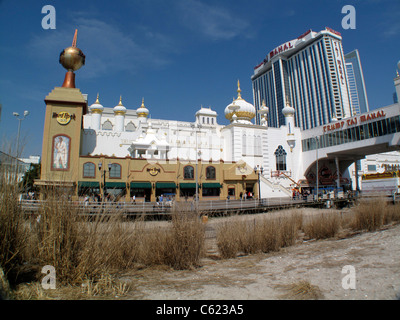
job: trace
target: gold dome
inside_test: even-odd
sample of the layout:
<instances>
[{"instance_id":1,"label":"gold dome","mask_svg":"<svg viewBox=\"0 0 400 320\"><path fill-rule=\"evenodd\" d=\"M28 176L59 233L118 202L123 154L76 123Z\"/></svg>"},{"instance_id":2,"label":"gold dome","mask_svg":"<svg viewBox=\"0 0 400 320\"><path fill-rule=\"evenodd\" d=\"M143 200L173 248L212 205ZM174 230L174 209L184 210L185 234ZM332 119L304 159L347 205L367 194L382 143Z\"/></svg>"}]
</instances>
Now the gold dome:
<instances>
[{"instance_id":1,"label":"gold dome","mask_svg":"<svg viewBox=\"0 0 400 320\"><path fill-rule=\"evenodd\" d=\"M236 100L235 100L225 108L225 118L231 121L232 121L232 116L235 114L238 120L244 120L245 122L249 122L254 118L256 114L255 107L251 104L244 100L241 96L241 94L240 83L238 79L238 84L237 82L238 87L237 91L238 95Z\"/></svg>"}]
</instances>

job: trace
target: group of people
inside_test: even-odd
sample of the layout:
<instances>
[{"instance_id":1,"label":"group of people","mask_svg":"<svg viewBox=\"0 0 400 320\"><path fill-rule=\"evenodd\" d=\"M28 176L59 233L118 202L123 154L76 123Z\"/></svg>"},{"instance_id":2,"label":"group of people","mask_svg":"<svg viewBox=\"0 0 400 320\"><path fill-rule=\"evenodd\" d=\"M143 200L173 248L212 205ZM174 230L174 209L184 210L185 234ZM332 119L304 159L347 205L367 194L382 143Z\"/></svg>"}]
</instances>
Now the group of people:
<instances>
[{"instance_id":1,"label":"group of people","mask_svg":"<svg viewBox=\"0 0 400 320\"><path fill-rule=\"evenodd\" d=\"M252 199L253 197L253 193L249 191L247 191L243 193L241 191L239 196L240 198L240 200Z\"/></svg>"}]
</instances>

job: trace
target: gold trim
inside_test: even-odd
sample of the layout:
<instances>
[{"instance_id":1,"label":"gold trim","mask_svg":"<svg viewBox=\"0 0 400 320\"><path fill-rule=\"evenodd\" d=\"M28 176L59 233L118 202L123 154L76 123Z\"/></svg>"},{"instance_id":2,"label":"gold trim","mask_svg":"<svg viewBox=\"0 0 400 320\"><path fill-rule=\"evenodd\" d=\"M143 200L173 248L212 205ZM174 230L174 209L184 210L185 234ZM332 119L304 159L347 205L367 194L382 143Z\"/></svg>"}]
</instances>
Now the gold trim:
<instances>
[{"instance_id":1,"label":"gold trim","mask_svg":"<svg viewBox=\"0 0 400 320\"><path fill-rule=\"evenodd\" d=\"M91 109L91 113L94 114L102 114L103 110L99 109Z\"/></svg>"},{"instance_id":2,"label":"gold trim","mask_svg":"<svg viewBox=\"0 0 400 320\"><path fill-rule=\"evenodd\" d=\"M124 115L127 113L124 111L118 110L113 112L115 113L113 114L118 115Z\"/></svg>"},{"instance_id":3,"label":"gold trim","mask_svg":"<svg viewBox=\"0 0 400 320\"><path fill-rule=\"evenodd\" d=\"M240 118L253 119L255 116L255 114L251 112L245 111L237 111L233 112L226 114L226 119L231 120L233 116L234 113L239 119L240 121Z\"/></svg>"}]
</instances>

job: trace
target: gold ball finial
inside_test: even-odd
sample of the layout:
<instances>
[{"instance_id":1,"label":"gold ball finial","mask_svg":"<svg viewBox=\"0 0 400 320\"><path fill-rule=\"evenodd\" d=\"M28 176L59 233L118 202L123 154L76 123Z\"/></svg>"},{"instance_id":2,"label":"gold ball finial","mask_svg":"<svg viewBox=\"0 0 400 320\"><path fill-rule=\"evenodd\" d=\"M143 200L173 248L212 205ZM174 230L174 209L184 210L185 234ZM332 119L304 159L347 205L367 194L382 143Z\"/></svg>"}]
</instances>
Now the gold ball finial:
<instances>
[{"instance_id":1,"label":"gold ball finial","mask_svg":"<svg viewBox=\"0 0 400 320\"><path fill-rule=\"evenodd\" d=\"M72 44L72 46L65 49L61 52L60 56L59 61L62 66L69 71L75 71L81 68L85 63L85 56L81 50L82 49L80 49L76 47L77 37L77 32L78 30L76 28Z\"/></svg>"}]
</instances>

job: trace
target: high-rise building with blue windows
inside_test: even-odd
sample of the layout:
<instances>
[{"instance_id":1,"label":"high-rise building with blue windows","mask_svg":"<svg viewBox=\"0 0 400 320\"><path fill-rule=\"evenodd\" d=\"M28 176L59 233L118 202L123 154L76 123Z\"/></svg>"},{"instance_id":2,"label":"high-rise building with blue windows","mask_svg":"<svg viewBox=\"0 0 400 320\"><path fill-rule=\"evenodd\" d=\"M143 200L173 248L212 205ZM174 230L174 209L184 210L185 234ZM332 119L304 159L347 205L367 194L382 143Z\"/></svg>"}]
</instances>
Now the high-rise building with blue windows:
<instances>
[{"instance_id":1,"label":"high-rise building with blue windows","mask_svg":"<svg viewBox=\"0 0 400 320\"><path fill-rule=\"evenodd\" d=\"M369 111L369 107L364 79L363 72L360 59L358 50L357 49L345 55L346 68L348 77L350 95L353 113L357 114L364 113Z\"/></svg>"},{"instance_id":2,"label":"high-rise building with blue windows","mask_svg":"<svg viewBox=\"0 0 400 320\"><path fill-rule=\"evenodd\" d=\"M289 103L295 110L295 125L305 130L326 124L335 119L347 118L353 114L350 98L349 86L342 45L342 38L339 32L327 28L319 32L308 31L294 40L289 41L273 49L258 66L254 67L254 73L252 77L254 105L258 111L264 102L269 108L268 125L272 127L278 127L284 124L283 108ZM259 121L259 114L256 119Z\"/></svg>"}]
</instances>

